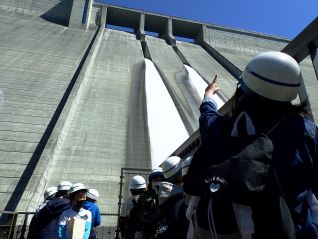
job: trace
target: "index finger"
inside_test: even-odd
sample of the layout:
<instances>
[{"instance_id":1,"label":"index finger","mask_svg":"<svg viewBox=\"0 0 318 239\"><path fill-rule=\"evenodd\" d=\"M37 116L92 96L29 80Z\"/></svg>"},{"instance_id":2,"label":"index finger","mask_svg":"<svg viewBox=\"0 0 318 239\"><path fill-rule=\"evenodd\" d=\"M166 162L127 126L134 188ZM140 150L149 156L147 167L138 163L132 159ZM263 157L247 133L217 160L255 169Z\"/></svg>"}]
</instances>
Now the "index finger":
<instances>
[{"instance_id":1,"label":"index finger","mask_svg":"<svg viewBox=\"0 0 318 239\"><path fill-rule=\"evenodd\" d=\"M217 81L217 75L215 75L215 77L213 81L211 82L214 83Z\"/></svg>"}]
</instances>

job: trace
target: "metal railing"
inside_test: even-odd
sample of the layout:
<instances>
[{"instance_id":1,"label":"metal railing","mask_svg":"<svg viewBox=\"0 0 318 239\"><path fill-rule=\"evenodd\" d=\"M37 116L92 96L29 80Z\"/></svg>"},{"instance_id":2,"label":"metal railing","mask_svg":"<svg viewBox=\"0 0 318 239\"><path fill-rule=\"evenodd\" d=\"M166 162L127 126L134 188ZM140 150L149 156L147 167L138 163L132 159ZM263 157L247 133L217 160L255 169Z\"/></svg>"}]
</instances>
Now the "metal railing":
<instances>
[{"instance_id":1,"label":"metal railing","mask_svg":"<svg viewBox=\"0 0 318 239\"><path fill-rule=\"evenodd\" d=\"M32 215L32 216L36 213L32 212L18 212L4 211L0 211L0 214L5 217L6 217L6 224L0 225L0 238L3 239L14 239L12 238L18 239L22 239L26 238L26 234L28 230L28 224L27 226L28 221L31 217L29 216Z\"/></svg>"}]
</instances>

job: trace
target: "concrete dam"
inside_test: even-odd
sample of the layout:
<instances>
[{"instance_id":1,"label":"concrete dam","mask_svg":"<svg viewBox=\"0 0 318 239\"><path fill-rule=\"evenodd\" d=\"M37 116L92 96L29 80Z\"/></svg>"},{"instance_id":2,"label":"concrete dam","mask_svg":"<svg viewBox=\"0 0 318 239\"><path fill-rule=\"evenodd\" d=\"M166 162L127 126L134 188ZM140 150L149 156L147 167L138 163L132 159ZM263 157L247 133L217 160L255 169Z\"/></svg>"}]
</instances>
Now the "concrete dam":
<instances>
[{"instance_id":1,"label":"concrete dam","mask_svg":"<svg viewBox=\"0 0 318 239\"><path fill-rule=\"evenodd\" d=\"M270 50L291 52L301 63L304 84L298 100L309 97L313 118L318 119L317 77L310 56L292 45L290 40L274 36L183 19L98 3L90 0L5 0L0 2L0 169L0 210L11 211L33 211L43 200L43 192L47 187L56 185L63 180L82 183L99 191L101 196L99 203L102 213L117 214L121 168L151 169L156 167L171 154L179 154L197 138L199 107L205 88L217 73L221 90L217 98L220 108L232 96L236 88L237 80L248 61L257 54ZM118 219L106 217L105 223L115 225ZM317 44L317 36L312 42Z\"/></svg>"}]
</instances>

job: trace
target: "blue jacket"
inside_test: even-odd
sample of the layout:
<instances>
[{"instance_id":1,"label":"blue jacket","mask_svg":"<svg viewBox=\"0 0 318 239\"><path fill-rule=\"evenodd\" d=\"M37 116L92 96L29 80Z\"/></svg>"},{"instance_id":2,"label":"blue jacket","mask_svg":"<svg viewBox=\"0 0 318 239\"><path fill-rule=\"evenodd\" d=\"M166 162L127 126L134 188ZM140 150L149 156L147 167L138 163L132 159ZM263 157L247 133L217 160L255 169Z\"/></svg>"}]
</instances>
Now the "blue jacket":
<instances>
[{"instance_id":1,"label":"blue jacket","mask_svg":"<svg viewBox=\"0 0 318 239\"><path fill-rule=\"evenodd\" d=\"M101 222L100 211L99 207L94 203L89 201L85 201L82 206L83 206L84 209L91 211L92 215L92 228L95 227L99 226Z\"/></svg>"},{"instance_id":2,"label":"blue jacket","mask_svg":"<svg viewBox=\"0 0 318 239\"><path fill-rule=\"evenodd\" d=\"M73 219L75 220L78 219L82 222L86 223L84 224L78 224L78 230L82 230L83 235L83 239L88 239L90 235L91 229L92 215L90 211L83 208L77 208L73 207L63 212L60 217L58 225L58 232L59 238L65 239L69 239L73 238L73 229L75 229L71 227ZM80 227L83 226L82 228Z\"/></svg>"},{"instance_id":3,"label":"blue jacket","mask_svg":"<svg viewBox=\"0 0 318 239\"><path fill-rule=\"evenodd\" d=\"M49 201L48 202L45 207L42 208L34 217L30 225L30 235L28 235L28 238L37 239L55 239L59 238L58 235L58 226L59 218L63 211L67 210L67 209L71 208L70 200L63 198L56 198Z\"/></svg>"}]
</instances>

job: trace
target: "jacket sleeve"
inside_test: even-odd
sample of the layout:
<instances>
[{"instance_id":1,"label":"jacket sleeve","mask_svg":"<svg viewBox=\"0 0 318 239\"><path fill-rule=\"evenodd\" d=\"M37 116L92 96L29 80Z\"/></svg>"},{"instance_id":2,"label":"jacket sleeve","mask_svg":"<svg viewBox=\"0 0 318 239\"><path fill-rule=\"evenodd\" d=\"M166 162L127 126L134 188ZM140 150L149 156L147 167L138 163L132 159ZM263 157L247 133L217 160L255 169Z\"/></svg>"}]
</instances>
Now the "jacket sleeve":
<instances>
[{"instance_id":1,"label":"jacket sleeve","mask_svg":"<svg viewBox=\"0 0 318 239\"><path fill-rule=\"evenodd\" d=\"M83 239L88 239L90 235L91 230L92 222L88 221L86 221L85 226Z\"/></svg>"},{"instance_id":2,"label":"jacket sleeve","mask_svg":"<svg viewBox=\"0 0 318 239\"><path fill-rule=\"evenodd\" d=\"M94 203L94 208L92 212L92 227L96 227L100 225L101 221L100 211L99 207L95 204Z\"/></svg>"},{"instance_id":3,"label":"jacket sleeve","mask_svg":"<svg viewBox=\"0 0 318 239\"><path fill-rule=\"evenodd\" d=\"M66 225L59 225L58 230L58 234L59 238L64 239L66 239Z\"/></svg>"},{"instance_id":4,"label":"jacket sleeve","mask_svg":"<svg viewBox=\"0 0 318 239\"><path fill-rule=\"evenodd\" d=\"M66 216L65 218L64 213L62 213L62 215L60 217L58 225L58 234L59 238L63 239L67 239L66 230Z\"/></svg>"},{"instance_id":5,"label":"jacket sleeve","mask_svg":"<svg viewBox=\"0 0 318 239\"><path fill-rule=\"evenodd\" d=\"M29 230L28 234L27 239L31 239L36 237L37 231L37 225L38 217L38 213L35 213L35 214L32 219L29 226Z\"/></svg>"},{"instance_id":6,"label":"jacket sleeve","mask_svg":"<svg viewBox=\"0 0 318 239\"><path fill-rule=\"evenodd\" d=\"M314 168L313 175L313 186L312 190L315 196L318 197L318 181L317 177L318 173L318 128L316 125L315 130L315 149L314 156L313 161L314 159L313 166L313 170Z\"/></svg>"},{"instance_id":7,"label":"jacket sleeve","mask_svg":"<svg viewBox=\"0 0 318 239\"><path fill-rule=\"evenodd\" d=\"M213 98L211 97L204 97L203 101L200 107L200 112L201 114L199 120L199 125L202 143L204 143L207 141L207 137L216 136L216 137L221 134L221 127L218 126L221 125L222 118L217 111L217 105Z\"/></svg>"},{"instance_id":8,"label":"jacket sleeve","mask_svg":"<svg viewBox=\"0 0 318 239\"><path fill-rule=\"evenodd\" d=\"M97 207L96 214L96 219L94 227L95 226L99 226L101 223L100 209Z\"/></svg>"},{"instance_id":9,"label":"jacket sleeve","mask_svg":"<svg viewBox=\"0 0 318 239\"><path fill-rule=\"evenodd\" d=\"M206 159L208 154L208 145L207 140L211 137L210 133L212 126L213 128L218 127L217 122L220 117L217 111L217 106L215 102L212 97L205 97L200 107L201 115L199 119L199 123L201 139L201 144L194 154L186 176L184 178L184 184L183 189L186 194L196 196L200 196L204 195L206 186L203 178L201 177L204 170L209 164L208 160Z\"/></svg>"}]
</instances>

